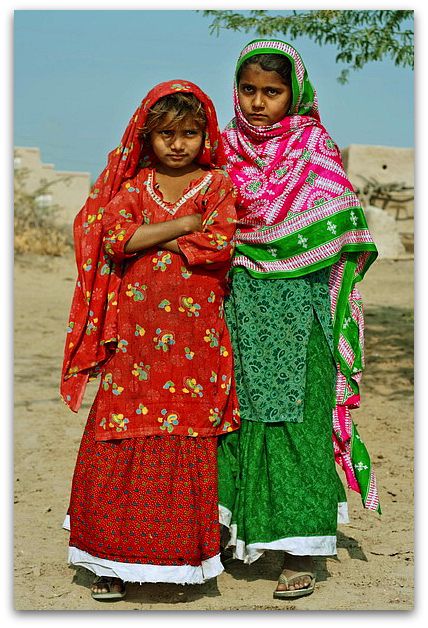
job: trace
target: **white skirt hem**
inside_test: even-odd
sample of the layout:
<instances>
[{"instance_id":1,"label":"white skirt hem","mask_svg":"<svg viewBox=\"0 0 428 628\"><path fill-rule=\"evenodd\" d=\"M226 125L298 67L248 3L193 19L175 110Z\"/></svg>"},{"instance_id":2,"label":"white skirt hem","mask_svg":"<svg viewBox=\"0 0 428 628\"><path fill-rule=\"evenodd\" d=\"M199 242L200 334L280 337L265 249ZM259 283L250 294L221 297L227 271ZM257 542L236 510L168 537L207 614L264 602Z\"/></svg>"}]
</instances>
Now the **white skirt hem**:
<instances>
[{"instance_id":1,"label":"white skirt hem","mask_svg":"<svg viewBox=\"0 0 428 628\"><path fill-rule=\"evenodd\" d=\"M231 524L232 514L230 510L222 505L219 505L219 519L221 524L229 528L231 536L227 546L233 548L233 557L243 561L246 564L251 564L261 557L268 550L285 551L293 555L306 556L333 556L337 554L337 540L336 535L297 537L288 537L269 542L265 542L253 543L246 545L244 541L238 538L238 533L236 524ZM342 502L338 504L338 523L349 523L347 502Z\"/></svg>"},{"instance_id":2,"label":"white skirt hem","mask_svg":"<svg viewBox=\"0 0 428 628\"><path fill-rule=\"evenodd\" d=\"M68 563L75 566L84 567L98 576L116 577L126 582L132 582L141 584L147 582L154 583L201 584L223 572L224 568L220 560L220 554L202 561L200 566L184 565L162 566L163 565L127 563L109 560L94 556L75 547L69 546Z\"/></svg>"},{"instance_id":3,"label":"white skirt hem","mask_svg":"<svg viewBox=\"0 0 428 628\"><path fill-rule=\"evenodd\" d=\"M216 577L224 571L219 554L206 560L201 561L201 565L196 566L190 565L174 565L168 566L148 564L129 563L114 561L94 556L78 548L70 546L68 553L68 563L75 566L84 567L98 576L116 577L126 582L137 582L141 584L146 582L155 583L159 582L181 584L202 584L212 578ZM70 530L70 516L66 515L63 525L63 529Z\"/></svg>"}]
</instances>

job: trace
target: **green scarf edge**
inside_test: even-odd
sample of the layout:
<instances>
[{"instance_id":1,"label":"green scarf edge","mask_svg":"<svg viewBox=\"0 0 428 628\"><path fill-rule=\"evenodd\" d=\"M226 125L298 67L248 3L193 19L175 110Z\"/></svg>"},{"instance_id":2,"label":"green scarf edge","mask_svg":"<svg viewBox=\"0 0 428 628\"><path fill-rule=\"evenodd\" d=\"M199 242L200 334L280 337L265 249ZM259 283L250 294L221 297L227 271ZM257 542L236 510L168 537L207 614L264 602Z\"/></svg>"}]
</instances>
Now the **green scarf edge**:
<instances>
[{"instance_id":1,"label":"green scarf edge","mask_svg":"<svg viewBox=\"0 0 428 628\"><path fill-rule=\"evenodd\" d=\"M314 89L308 77L308 73L305 65L298 51L290 43L280 40L276 40L256 39L249 42L245 47L255 43L269 41L287 45L291 47L299 58L305 70L303 80L302 88L300 88L295 67L295 58L282 50L270 48L258 48L247 53L238 61L235 72L235 83L238 89L237 76L238 72L244 61L254 56L262 54L277 54L282 55L288 58L292 65L292 91L293 97L290 109L294 114L303 115L309 112L308 107L304 107L301 102L298 110L296 112L296 107L300 97L303 99L303 96L306 92L306 86L310 94L310 99L313 101Z\"/></svg>"}]
</instances>

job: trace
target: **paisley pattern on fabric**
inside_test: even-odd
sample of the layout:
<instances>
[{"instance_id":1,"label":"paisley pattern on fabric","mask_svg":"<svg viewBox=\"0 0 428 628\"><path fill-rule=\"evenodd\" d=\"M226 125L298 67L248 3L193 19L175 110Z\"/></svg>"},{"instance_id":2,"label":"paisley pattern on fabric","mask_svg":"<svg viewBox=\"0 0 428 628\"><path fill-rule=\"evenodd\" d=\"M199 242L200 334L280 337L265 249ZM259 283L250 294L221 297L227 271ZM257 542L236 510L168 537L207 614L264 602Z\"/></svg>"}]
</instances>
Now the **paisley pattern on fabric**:
<instances>
[{"instance_id":1,"label":"paisley pattern on fabric","mask_svg":"<svg viewBox=\"0 0 428 628\"><path fill-rule=\"evenodd\" d=\"M315 316L323 321L323 327L318 328L325 336L330 348L330 361L334 370L332 347L333 343L328 286L328 270L323 270L303 278L286 281L270 280L261 281L250 277L245 273L237 273L234 278L232 291L225 304L226 316L231 333L234 351L237 387L241 419L260 422L302 422L305 414L308 347ZM334 405L334 385L330 391L331 407ZM263 326L258 322L263 319Z\"/></svg>"},{"instance_id":2,"label":"paisley pattern on fabric","mask_svg":"<svg viewBox=\"0 0 428 628\"><path fill-rule=\"evenodd\" d=\"M237 526L236 537L247 545L254 543L268 543L283 539L298 537L319 537L322 544L322 537L336 536L338 503L346 500L343 487L336 470L330 433L332 401L334 389L334 365L329 347L319 322L315 316L310 327L305 363L306 385L303 395L305 402L304 418L301 423L281 422L243 421L240 431L220 438L218 455L219 467L219 503L232 513L231 523ZM248 399L243 405L251 404L252 400ZM245 395L244 390L240 396L241 401Z\"/></svg>"}]
</instances>

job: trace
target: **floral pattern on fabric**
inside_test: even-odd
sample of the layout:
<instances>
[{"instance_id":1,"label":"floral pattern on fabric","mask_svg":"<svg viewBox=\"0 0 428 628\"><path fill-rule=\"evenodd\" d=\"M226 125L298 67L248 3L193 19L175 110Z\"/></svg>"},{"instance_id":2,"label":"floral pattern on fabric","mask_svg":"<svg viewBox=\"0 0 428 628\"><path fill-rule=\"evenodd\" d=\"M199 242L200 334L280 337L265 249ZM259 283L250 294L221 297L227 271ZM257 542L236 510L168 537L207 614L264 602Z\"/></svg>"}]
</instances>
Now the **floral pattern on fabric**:
<instances>
[{"instance_id":1,"label":"floral pattern on fabric","mask_svg":"<svg viewBox=\"0 0 428 628\"><path fill-rule=\"evenodd\" d=\"M118 340L115 352L101 371L101 385L94 403L98 440L120 439L152 434L199 436L212 436L236 429L239 425L239 414L233 374L232 352L229 334L223 314L223 301L227 287L227 274L233 249L231 242L235 228L234 190L227 174L219 170L208 171L203 177L192 182L175 205L173 214L165 210L165 202L156 188L153 169L142 169L135 178L128 182L105 208L103 218L105 251L117 265L123 263L122 278L116 299ZM145 220L154 223L193 213L196 207L203 215L203 231L177 238L181 254L163 250L159 246L131 255L124 253L125 245L143 219L143 207ZM213 245L213 239L222 241L222 246ZM214 411L219 420L212 421ZM211 340L206 342L207 332Z\"/></svg>"},{"instance_id":2,"label":"floral pattern on fabric","mask_svg":"<svg viewBox=\"0 0 428 628\"><path fill-rule=\"evenodd\" d=\"M204 143L196 160L199 165L209 168L222 168L226 162L215 110L212 101L198 86L186 80L174 80L158 84L150 91L133 114L118 146L109 153L106 167L98 177L84 205L74 220L73 230L78 276L71 305L65 346L60 389L62 399L76 413L82 402L88 379L95 377L114 351L118 340L117 319L117 297L122 278L122 263L116 263L119 259L123 261L127 256L121 254L117 258L113 251L124 240L124 231L120 228L107 235L104 230L104 210L120 189L127 191L129 198L139 195L142 190L134 178L142 167L153 167L154 156L149 145L144 144L140 131L144 126L151 106L162 97L178 92L193 93L203 105L207 120ZM149 220L142 206L139 222L127 226L127 238L131 237L131 228L135 230L142 224L147 224ZM118 222L130 223L126 205L119 209Z\"/></svg>"}]
</instances>

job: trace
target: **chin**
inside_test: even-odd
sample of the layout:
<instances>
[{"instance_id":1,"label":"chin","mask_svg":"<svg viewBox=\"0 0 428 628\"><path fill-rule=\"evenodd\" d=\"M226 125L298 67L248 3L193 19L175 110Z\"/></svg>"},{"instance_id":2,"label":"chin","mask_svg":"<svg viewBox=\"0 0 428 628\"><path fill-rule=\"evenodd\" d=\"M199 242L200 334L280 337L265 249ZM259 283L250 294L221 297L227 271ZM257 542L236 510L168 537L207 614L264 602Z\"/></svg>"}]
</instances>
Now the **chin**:
<instances>
[{"instance_id":1,"label":"chin","mask_svg":"<svg viewBox=\"0 0 428 628\"><path fill-rule=\"evenodd\" d=\"M254 120L249 116L245 116L247 122L253 126L257 127L262 126L269 126L271 123L272 125L271 121L266 118L262 120Z\"/></svg>"},{"instance_id":2,"label":"chin","mask_svg":"<svg viewBox=\"0 0 428 628\"><path fill-rule=\"evenodd\" d=\"M252 126L257 127L263 127L270 126L271 124L271 122L267 120L265 121L249 121Z\"/></svg>"}]
</instances>

